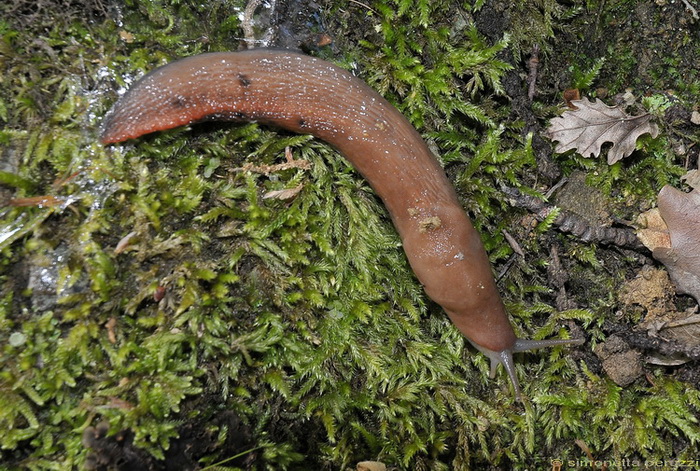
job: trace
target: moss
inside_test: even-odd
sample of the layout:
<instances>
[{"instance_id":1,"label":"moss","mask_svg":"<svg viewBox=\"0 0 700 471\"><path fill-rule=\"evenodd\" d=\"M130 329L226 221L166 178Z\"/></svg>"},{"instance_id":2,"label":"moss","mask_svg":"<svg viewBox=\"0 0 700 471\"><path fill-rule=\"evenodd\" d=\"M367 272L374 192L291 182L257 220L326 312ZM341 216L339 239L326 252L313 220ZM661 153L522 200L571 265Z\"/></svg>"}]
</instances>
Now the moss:
<instances>
[{"instance_id":1,"label":"moss","mask_svg":"<svg viewBox=\"0 0 700 471\"><path fill-rule=\"evenodd\" d=\"M650 381L622 390L596 370L595 361L562 348L519 356L516 367L530 402L515 404L505 375L489 380L487 360L469 347L439 308L428 301L411 272L387 214L366 183L331 148L308 137L279 132L257 125L200 124L151 136L107 150L95 142L101 118L117 96L113 91L132 82L135 76L177 56L235 48L241 2L128 1L114 9L93 1L81 16L82 2L24 2L2 6L0 106L3 198L50 196L60 203L50 207L16 207L2 211L0 334L0 428L0 462L11 469L81 469L89 452L80 439L86 429L108 420L111 435L129 429L134 449L165 461L183 445L207 444L195 458L204 466L245 467L240 455L256 469L345 469L361 459L380 459L400 469L465 469L550 467L552 459L577 459L583 455L574 440L583 440L599 457L697 457L699 392L663 369L650 369ZM511 29L492 38L477 30L474 18L491 5L480 1L473 7L418 0L376 0L367 16L346 14L348 6L331 5L343 54L332 54L398 105L438 152L478 227L497 270L516 260L499 283L519 337L565 336L578 325L594 343L603 339L618 307L613 293L630 260L614 260L622 273L608 273L610 252L563 236L551 237L551 220L532 227L501 197L500 184L513 185L532 195L543 190L532 177L536 162L531 122L515 121L503 82L537 43L546 58L561 57L561 42L586 30L583 11L566 11L553 2L517 2L510 11ZM589 181L609 197L618 214L630 215L666 182L675 182L682 170L670 147L678 127L669 126L660 138L643 140L633 158L610 168L576 155L557 156L564 172L586 169ZM564 59L564 82L594 90L605 84L614 93L635 80L632 48L621 46L583 59L578 49ZM581 308L556 312L546 278L550 242L561 246ZM675 55L654 66L654 85L678 84L684 100L698 90L695 81L679 86L687 62ZM295 158L311 161L311 169L291 168L269 175L240 171L245 164L272 165L283 160L287 146ZM623 4L629 13L637 1L604 6L597 20L601 26L615 20L613 10ZM668 109L663 94L652 94L643 105L660 115ZM302 186L292 201L262 198L265 193ZM535 109L553 115L556 94L550 87ZM502 231L516 235L528 258L516 258ZM203 424L195 438L186 438L194 424ZM541 76L557 76L546 62ZM220 420L233 413L239 426Z\"/></svg>"}]
</instances>

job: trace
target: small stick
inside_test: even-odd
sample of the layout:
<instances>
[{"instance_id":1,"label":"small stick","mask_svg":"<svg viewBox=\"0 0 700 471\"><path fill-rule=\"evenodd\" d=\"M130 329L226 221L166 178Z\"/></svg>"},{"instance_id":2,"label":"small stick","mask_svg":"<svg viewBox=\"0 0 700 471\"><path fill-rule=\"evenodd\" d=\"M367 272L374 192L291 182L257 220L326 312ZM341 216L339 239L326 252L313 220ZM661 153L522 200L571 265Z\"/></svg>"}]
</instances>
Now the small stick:
<instances>
[{"instance_id":1,"label":"small stick","mask_svg":"<svg viewBox=\"0 0 700 471\"><path fill-rule=\"evenodd\" d=\"M263 0L250 0L246 6L243 17L242 21L241 26L244 32L244 39L248 47L252 47L255 43L255 35L253 26L254 14L258 7L261 5Z\"/></svg>"},{"instance_id":2,"label":"small stick","mask_svg":"<svg viewBox=\"0 0 700 471\"><path fill-rule=\"evenodd\" d=\"M696 20L700 19L700 15L699 15L697 10L690 4L688 0L682 0L686 7L686 9L690 11L694 19Z\"/></svg>"},{"instance_id":3,"label":"small stick","mask_svg":"<svg viewBox=\"0 0 700 471\"><path fill-rule=\"evenodd\" d=\"M536 94L536 84L538 71L539 61L539 53L540 49L538 44L534 44L531 56L528 62L528 66L529 72L527 80L528 82L528 97L529 101L533 101Z\"/></svg>"},{"instance_id":4,"label":"small stick","mask_svg":"<svg viewBox=\"0 0 700 471\"><path fill-rule=\"evenodd\" d=\"M357 4L364 7L369 10L376 14L378 14L376 10L372 9L370 6L358 0L350 0L350 2Z\"/></svg>"},{"instance_id":5,"label":"small stick","mask_svg":"<svg viewBox=\"0 0 700 471\"><path fill-rule=\"evenodd\" d=\"M510 202L515 206L526 209L532 213L537 220L544 221L553 211L558 211L558 215L554 218L553 225L563 232L572 234L584 242L598 242L604 244L633 249L644 248L632 228L605 227L590 223L580 216L545 202L533 196L527 195L512 187L502 186L503 193L508 197Z\"/></svg>"}]
</instances>

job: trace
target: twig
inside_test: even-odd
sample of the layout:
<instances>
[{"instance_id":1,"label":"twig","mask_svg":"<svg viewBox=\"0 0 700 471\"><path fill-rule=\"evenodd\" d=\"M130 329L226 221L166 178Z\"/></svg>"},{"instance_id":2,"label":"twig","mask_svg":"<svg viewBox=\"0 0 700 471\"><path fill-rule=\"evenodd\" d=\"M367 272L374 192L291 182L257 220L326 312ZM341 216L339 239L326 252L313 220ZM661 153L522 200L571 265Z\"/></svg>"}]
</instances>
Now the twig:
<instances>
[{"instance_id":1,"label":"twig","mask_svg":"<svg viewBox=\"0 0 700 471\"><path fill-rule=\"evenodd\" d=\"M502 190L510 199L515 206L529 210L539 221L543 221L554 211L560 211L553 223L561 231L573 234L584 242L597 242L626 248L637 249L643 248L633 229L594 226L583 218L571 212L559 208L532 196L526 195L514 188L503 186Z\"/></svg>"},{"instance_id":2,"label":"twig","mask_svg":"<svg viewBox=\"0 0 700 471\"><path fill-rule=\"evenodd\" d=\"M528 66L529 72L527 80L528 82L528 96L529 102L533 100L536 94L536 84L538 71L539 61L539 53L540 49L538 44L534 44L531 56L528 62Z\"/></svg>"},{"instance_id":3,"label":"twig","mask_svg":"<svg viewBox=\"0 0 700 471\"><path fill-rule=\"evenodd\" d=\"M697 10L690 4L688 0L682 0L686 7L686 9L690 11L694 19L696 20L700 19L700 15L699 15Z\"/></svg>"},{"instance_id":4,"label":"twig","mask_svg":"<svg viewBox=\"0 0 700 471\"><path fill-rule=\"evenodd\" d=\"M243 18L241 22L241 26L244 32L244 40L248 48L252 48L257 43L261 43L264 47L269 41L272 33L270 27L265 34L263 39L259 40L255 39L254 22L254 16L257 9L262 5L264 0L249 0L244 11ZM270 6L274 10L275 5L275 0L272 0Z\"/></svg>"},{"instance_id":5,"label":"twig","mask_svg":"<svg viewBox=\"0 0 700 471\"><path fill-rule=\"evenodd\" d=\"M348 0L352 3L354 3L364 7L365 8L371 11L375 14L378 14L377 11L372 8L368 5L358 0Z\"/></svg>"},{"instance_id":6,"label":"twig","mask_svg":"<svg viewBox=\"0 0 700 471\"><path fill-rule=\"evenodd\" d=\"M311 168L311 162L303 159L294 159L290 148L288 146L285 150L285 154L286 162L272 165L256 165L248 162L241 167L234 168L233 171L240 172L252 172L266 175L294 168L297 168L307 170Z\"/></svg>"},{"instance_id":7,"label":"twig","mask_svg":"<svg viewBox=\"0 0 700 471\"><path fill-rule=\"evenodd\" d=\"M550 188L544 196L548 199L549 198L560 188L568 182L570 180L566 177L562 177L555 185Z\"/></svg>"},{"instance_id":8,"label":"twig","mask_svg":"<svg viewBox=\"0 0 700 471\"><path fill-rule=\"evenodd\" d=\"M252 47L255 42L255 35L253 26L254 14L257 8L261 5L263 0L250 0L246 6L241 24L241 26L244 32L244 39L248 47Z\"/></svg>"}]
</instances>

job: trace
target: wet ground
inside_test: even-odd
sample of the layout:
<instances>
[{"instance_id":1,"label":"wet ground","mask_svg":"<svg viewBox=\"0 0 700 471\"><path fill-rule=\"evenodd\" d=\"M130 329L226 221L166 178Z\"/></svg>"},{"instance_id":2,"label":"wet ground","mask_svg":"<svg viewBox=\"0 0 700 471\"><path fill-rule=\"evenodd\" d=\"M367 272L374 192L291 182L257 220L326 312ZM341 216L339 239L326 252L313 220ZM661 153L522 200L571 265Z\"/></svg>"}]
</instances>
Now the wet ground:
<instances>
[{"instance_id":1,"label":"wet ground","mask_svg":"<svg viewBox=\"0 0 700 471\"><path fill-rule=\"evenodd\" d=\"M700 20L691 3L683 1L660 1L652 2L619 2L613 6L602 2L600 11L582 9L572 18L556 18L549 24L528 24L528 10L507 6L502 2L488 2L472 17L481 35L495 41L510 32L514 45L503 56L513 67L504 80L505 100L510 106L508 120L523 122L523 134L534 133L533 149L537 159L537 171L528 182L544 193L555 188L548 203L561 207L570 214L544 235L543 252L549 252L548 284L554 294L550 300L559 310L589 307L592 296L602 298L610 288L598 282L603 273L616 280L615 288L622 292L626 311L605 321L602 331L610 338L597 349L573 354L596 373L609 375L618 385L627 385L643 377L649 364L667 366L669 374L698 388L700 384L700 354L695 335L659 335L658 322L677 322L679 313L688 312L691 317L697 304L691 297L672 294L668 278L648 270L659 265L646 248L581 237L602 227L616 229L625 237L634 237L633 221L639 210L640 198L628 204L621 198L607 198L588 172L554 157L552 143L543 137L546 122L544 108L562 105L562 92L587 70L599 66L595 85L586 90L613 105L628 89L638 97L664 94L672 104L665 112L662 128L677 150L675 163L687 169L697 169L700 150L700 133L692 118L697 109ZM106 424L87 428L83 435L83 445L88 451L87 470L134 470L199 469L197 460L214 449L225 459L254 447L249 425L244 425L235 414L227 411L181 426L178 439L173 440L162 461L135 447L130 430L108 435ZM328 1L262 1L245 20L251 33L241 35L240 43L299 49L305 52L326 55L342 54L345 46L373 36L362 19L371 6L356 1L337 8ZM41 311L56 306L55 286L59 277L55 262L66 255L64 246L56 245L43 261L24 261L16 264L15 293L32 287L32 306ZM81 11L77 3L65 2L66 14L96 19L117 16L119 5L95 1ZM55 6L42 2L19 2L11 12L21 24L30 24L35 17L55 13ZM579 261L570 256L572 244L583 242L599 245L590 272L581 272ZM535 46L524 33L528 28L552 28L548 43ZM618 171L639 172L642 179L654 168L642 167L634 154ZM236 430L221 444L207 426L214 423ZM254 451L226 465L253 466L259 455ZM527 228L534 218L523 201L522 227ZM656 324L635 322L646 313L653 313ZM273 433L281 436L289 431L282 418ZM2 152L11 166L19 157L6 149ZM579 226L574 231L561 229L574 219ZM79 283L69 287L76 292L85 287ZM11 192L4 187L2 197L11 198ZM533 72L533 56L537 57L537 70ZM529 233L525 228L519 236L525 239ZM188 407L195 409L200 405L194 400ZM640 204L653 205L652 199ZM40 38L35 46L42 49Z\"/></svg>"}]
</instances>

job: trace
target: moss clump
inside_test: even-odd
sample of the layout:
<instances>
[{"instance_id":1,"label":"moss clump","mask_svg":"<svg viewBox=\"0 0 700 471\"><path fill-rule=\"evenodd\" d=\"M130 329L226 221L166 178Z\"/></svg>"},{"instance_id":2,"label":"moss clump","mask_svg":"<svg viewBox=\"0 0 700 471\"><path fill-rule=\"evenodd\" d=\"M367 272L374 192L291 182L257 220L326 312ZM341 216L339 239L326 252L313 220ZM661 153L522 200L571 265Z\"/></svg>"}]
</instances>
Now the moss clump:
<instances>
[{"instance_id":1,"label":"moss clump","mask_svg":"<svg viewBox=\"0 0 700 471\"><path fill-rule=\"evenodd\" d=\"M176 1L128 2L115 9L95 1L82 17L71 2L38 2L30 23L23 20L31 4L1 5L0 42L1 197L30 204L3 210L0 249L0 429L0 463L11 469L76 469L107 460L115 449L156 469L173 464L224 469L345 469L364 459L379 459L400 469L523 469L584 456L574 441L582 440L598 455L645 459L663 455L692 458L698 451L698 390L660 370L650 371L653 382L622 390L598 372L594 358L560 349L518 357L517 370L530 401L515 405L505 376L490 381L486 359L470 349L439 308L427 301L409 268L387 214L366 183L331 148L308 137L282 133L257 125L200 124L151 136L108 150L96 143L99 121L116 97L113 89L129 85L135 76L177 56L235 48L241 2L199 4ZM346 53L331 57L350 67L401 108L435 148L479 228L496 268L516 260L500 284L519 336L537 338L561 335L578 325L595 341L603 339L616 307L614 295L580 304L590 308L556 312L545 280L550 242L560 246L573 275L587 271L570 285L595 285L611 292L620 275L608 275L601 250L552 234L547 221L532 228L503 198L498 185L508 184L534 195L542 189L532 176L536 162L531 123L516 119L504 83L534 43L553 58L562 30L555 23L578 19L552 2L517 2L510 14L517 26L535 11L537 26L531 38L515 27L487 39L473 20L490 5L460 6L420 0L376 0L362 16L347 14L348 5L328 5ZM573 155L561 156L562 170L589 169L589 181L620 203L648 198L654 188L677 177L679 167L663 138L641 143L633 168L652 177L635 181L624 162L608 169ZM579 82L595 90L610 67L627 57L622 53L601 62L577 62ZM295 159L311 162L310 168L290 168L268 175L240 170L246 163L271 166L282 161L287 147ZM514 258L502 230L516 234L529 255L526 260ZM293 201L262 197L270 191L301 188ZM533 107L552 114L554 99Z\"/></svg>"}]
</instances>

